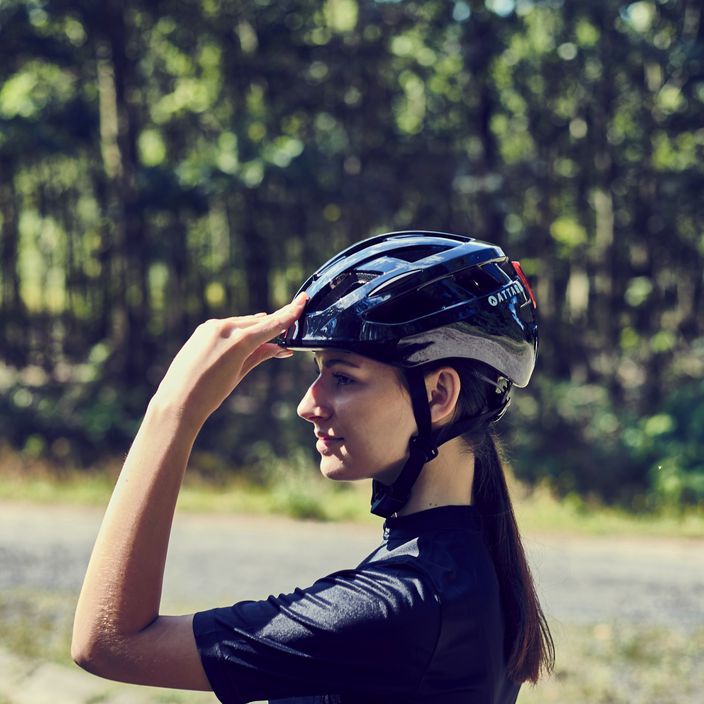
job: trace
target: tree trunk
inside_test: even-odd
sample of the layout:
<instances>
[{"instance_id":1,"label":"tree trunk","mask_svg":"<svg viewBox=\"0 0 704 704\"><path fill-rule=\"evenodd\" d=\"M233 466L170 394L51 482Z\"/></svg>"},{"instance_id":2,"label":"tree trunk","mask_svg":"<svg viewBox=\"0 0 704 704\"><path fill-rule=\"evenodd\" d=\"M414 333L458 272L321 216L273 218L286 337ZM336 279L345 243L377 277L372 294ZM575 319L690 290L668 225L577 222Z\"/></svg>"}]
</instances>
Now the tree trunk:
<instances>
[{"instance_id":1,"label":"tree trunk","mask_svg":"<svg viewBox=\"0 0 704 704\"><path fill-rule=\"evenodd\" d=\"M0 231L0 344L4 360L18 368L28 365L27 313L20 292L20 283L17 268L19 244L19 211L18 196L15 186L15 162L10 156L0 156L0 214L2 218L2 227Z\"/></svg>"},{"instance_id":2,"label":"tree trunk","mask_svg":"<svg viewBox=\"0 0 704 704\"><path fill-rule=\"evenodd\" d=\"M147 276L146 236L136 180L138 168L137 146L138 124L137 108L133 97L137 82L135 62L128 53L129 29L126 18L127 12L123 5L114 0L104 4L100 17L100 39L98 47L98 67L100 94L101 145L108 186L108 211L113 222L112 303L111 335L116 355L114 370L120 380L127 384L135 383L148 364L151 354L146 325L149 315L149 302Z\"/></svg>"}]
</instances>

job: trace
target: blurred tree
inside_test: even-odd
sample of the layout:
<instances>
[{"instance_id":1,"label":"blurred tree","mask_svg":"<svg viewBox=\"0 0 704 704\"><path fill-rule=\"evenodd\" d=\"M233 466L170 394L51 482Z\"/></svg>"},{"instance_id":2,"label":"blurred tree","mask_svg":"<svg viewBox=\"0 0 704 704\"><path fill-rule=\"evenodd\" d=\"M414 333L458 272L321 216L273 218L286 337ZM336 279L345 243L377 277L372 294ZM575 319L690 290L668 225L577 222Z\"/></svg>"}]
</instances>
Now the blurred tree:
<instances>
[{"instance_id":1,"label":"blurred tree","mask_svg":"<svg viewBox=\"0 0 704 704\"><path fill-rule=\"evenodd\" d=\"M671 485L650 470L661 453L693 478L703 470L691 459L696 445L681 409L694 402L682 390L704 375L702 192L703 188L704 25L701 5L681 0L622 2L544 3L530 0L444 1L323 0L156 2L9 0L0 6L0 330L3 363L15 373L3 376L5 435L14 445L65 449L64 436L85 463L128 445L135 421L175 351L202 319L268 309L285 301L308 272L346 244L377 231L415 227L461 231L505 245L534 280L544 329L537 384L518 398L512 435L519 473L532 480L548 476L557 487L621 498ZM238 463L289 450L300 439L294 411L302 360L256 373L202 437ZM655 420L672 404L672 425L650 442Z\"/></svg>"}]
</instances>

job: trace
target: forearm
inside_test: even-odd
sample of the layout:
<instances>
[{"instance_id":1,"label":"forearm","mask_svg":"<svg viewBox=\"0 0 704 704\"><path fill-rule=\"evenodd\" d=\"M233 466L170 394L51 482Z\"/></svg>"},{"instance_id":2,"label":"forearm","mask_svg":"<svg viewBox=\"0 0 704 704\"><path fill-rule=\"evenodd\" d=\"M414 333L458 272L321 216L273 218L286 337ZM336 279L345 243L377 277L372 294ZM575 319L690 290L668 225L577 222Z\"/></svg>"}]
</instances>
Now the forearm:
<instances>
[{"instance_id":1,"label":"forearm","mask_svg":"<svg viewBox=\"0 0 704 704\"><path fill-rule=\"evenodd\" d=\"M213 319L200 324L172 361L149 407L126 459L96 541L77 606L71 652L75 661L87 670L112 679L161 686L206 689L210 686L202 666L192 628L192 615L166 617L159 614L163 575L172 521L179 490L195 438L206 419L221 405L253 367L282 353L279 347L269 341L299 318L307 300L302 294L292 303L271 314Z\"/></svg>"},{"instance_id":2,"label":"forearm","mask_svg":"<svg viewBox=\"0 0 704 704\"><path fill-rule=\"evenodd\" d=\"M124 464L95 543L77 607L74 625L73 651L86 652L105 645L112 646L137 633L154 621L159 614L163 575L173 515L182 480L198 429L184 423L178 412L170 405L160 403L155 397L150 404Z\"/></svg>"}]
</instances>

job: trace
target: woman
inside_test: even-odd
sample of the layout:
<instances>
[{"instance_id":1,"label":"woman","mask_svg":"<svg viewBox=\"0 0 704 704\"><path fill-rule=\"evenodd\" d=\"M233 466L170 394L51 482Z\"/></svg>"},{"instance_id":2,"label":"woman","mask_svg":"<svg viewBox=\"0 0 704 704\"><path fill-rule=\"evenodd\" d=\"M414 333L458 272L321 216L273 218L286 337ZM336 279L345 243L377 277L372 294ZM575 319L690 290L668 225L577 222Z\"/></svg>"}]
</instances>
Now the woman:
<instances>
[{"instance_id":1,"label":"woman","mask_svg":"<svg viewBox=\"0 0 704 704\"><path fill-rule=\"evenodd\" d=\"M404 232L382 235L352 246L321 267L304 285L292 303L273 314L210 321L200 326L175 358L151 403L126 461L97 540L77 608L72 653L79 665L108 678L167 687L212 690L226 704L264 699L281 702L433 702L491 704L515 702L521 682L534 680L553 663L552 641L531 581L490 427L506 410L512 385L526 386L534 366L538 341L534 298L521 269L493 245L446 233ZM299 405L298 414L313 424L323 473L331 479L373 478L372 512L385 517L384 543L355 569L339 571L290 594L184 616L160 616L159 607L163 570L174 506L193 441L205 421L253 367L269 358L290 355L293 348L313 350L318 375Z\"/></svg>"}]
</instances>

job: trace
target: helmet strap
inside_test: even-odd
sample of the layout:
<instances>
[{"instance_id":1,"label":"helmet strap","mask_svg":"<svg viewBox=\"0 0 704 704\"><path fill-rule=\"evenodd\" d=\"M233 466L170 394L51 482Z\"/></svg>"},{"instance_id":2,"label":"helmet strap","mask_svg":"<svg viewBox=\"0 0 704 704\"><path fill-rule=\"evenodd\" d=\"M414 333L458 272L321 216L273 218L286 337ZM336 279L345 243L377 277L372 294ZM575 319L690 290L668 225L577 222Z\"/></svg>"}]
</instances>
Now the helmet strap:
<instances>
[{"instance_id":1,"label":"helmet strap","mask_svg":"<svg viewBox=\"0 0 704 704\"><path fill-rule=\"evenodd\" d=\"M402 508L408 501L413 486L425 464L435 458L439 454L433 438L431 417L423 371L417 368L408 368L404 370L406 376L414 414L418 428L418 434L411 438L409 445L409 457L395 481L390 485L386 485L377 480L373 480L371 506L371 512L382 517L388 517Z\"/></svg>"},{"instance_id":2,"label":"helmet strap","mask_svg":"<svg viewBox=\"0 0 704 704\"><path fill-rule=\"evenodd\" d=\"M414 414L418 428L418 434L410 438L409 449L409 457L395 481L390 485L386 485L377 480L372 481L371 513L387 518L400 510L408 502L413 487L425 464L437 457L439 446L463 434L486 426L502 417L511 401L507 393L500 406L480 414L444 426L433 433L430 410L423 372L416 368L405 369Z\"/></svg>"}]
</instances>

